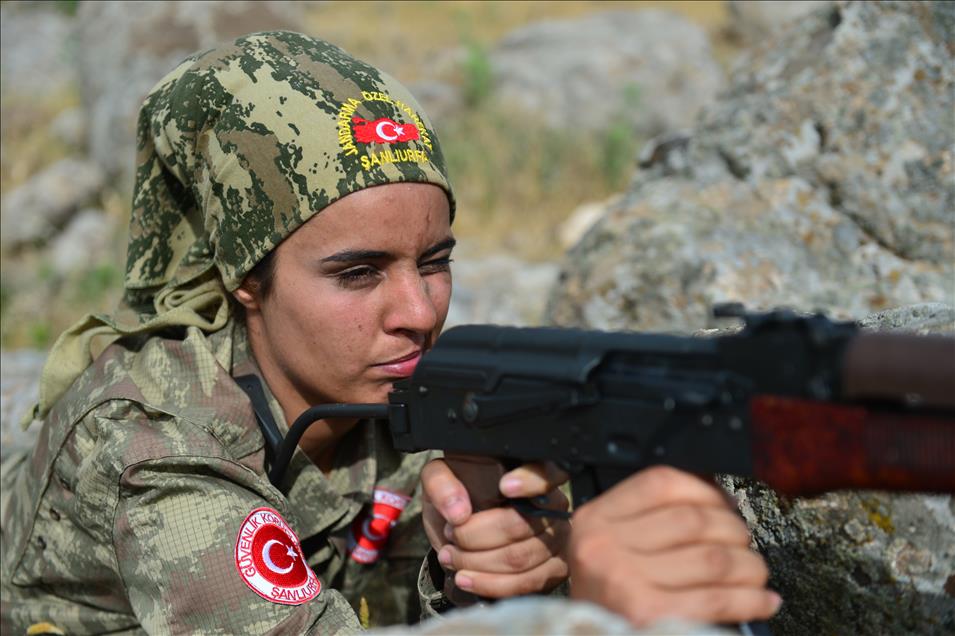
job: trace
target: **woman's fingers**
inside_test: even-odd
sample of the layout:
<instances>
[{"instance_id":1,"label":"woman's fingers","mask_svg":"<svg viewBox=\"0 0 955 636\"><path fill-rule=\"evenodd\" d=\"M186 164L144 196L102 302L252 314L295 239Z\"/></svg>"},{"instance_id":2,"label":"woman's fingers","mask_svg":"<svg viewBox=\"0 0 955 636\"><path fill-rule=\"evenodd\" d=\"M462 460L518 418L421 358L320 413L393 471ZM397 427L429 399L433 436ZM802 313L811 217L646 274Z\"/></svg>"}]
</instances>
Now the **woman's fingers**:
<instances>
[{"instance_id":1,"label":"woman's fingers","mask_svg":"<svg viewBox=\"0 0 955 636\"><path fill-rule=\"evenodd\" d=\"M658 587L678 589L712 585L745 586L764 587L768 580L769 572L762 558L750 549L742 547L708 544L678 548L667 552L641 556L639 562L648 580Z\"/></svg>"},{"instance_id":2,"label":"woman's fingers","mask_svg":"<svg viewBox=\"0 0 955 636\"><path fill-rule=\"evenodd\" d=\"M668 466L661 465L648 468L636 473L575 511L575 523L586 518L597 517L606 522L631 518L658 507L682 504L717 507L727 507L724 492L713 484L696 476Z\"/></svg>"},{"instance_id":3,"label":"woman's fingers","mask_svg":"<svg viewBox=\"0 0 955 636\"><path fill-rule=\"evenodd\" d=\"M525 518L513 508L497 508L474 514L465 524L458 526L446 525L444 537L463 550L488 550L498 548L510 543L527 539L538 534L554 523L554 520L543 518Z\"/></svg>"},{"instance_id":4,"label":"woman's fingers","mask_svg":"<svg viewBox=\"0 0 955 636\"><path fill-rule=\"evenodd\" d=\"M672 617L704 623L735 623L769 619L779 610L783 599L775 592L762 588L751 587L714 586L689 589L676 592L664 591L646 591L639 603L625 602L613 609L625 616L638 626L646 626L667 617Z\"/></svg>"},{"instance_id":5,"label":"woman's fingers","mask_svg":"<svg viewBox=\"0 0 955 636\"><path fill-rule=\"evenodd\" d=\"M504 474L501 478L498 486L501 493L510 498L527 497L531 498L547 494L568 480L568 475L555 465L549 463L535 463L525 464Z\"/></svg>"},{"instance_id":6,"label":"woman's fingers","mask_svg":"<svg viewBox=\"0 0 955 636\"><path fill-rule=\"evenodd\" d=\"M493 573L481 571L462 570L455 573L455 583L459 588L483 597L492 598L502 598L550 591L567 578L568 570L566 561L558 557L553 557L529 571L516 574Z\"/></svg>"},{"instance_id":7,"label":"woman's fingers","mask_svg":"<svg viewBox=\"0 0 955 636\"><path fill-rule=\"evenodd\" d=\"M717 507L680 504L659 508L649 511L627 523L611 526L618 529L619 540L625 546L641 552L655 552L695 543L710 543L730 546L749 547L751 539L748 527L739 515L723 506Z\"/></svg>"},{"instance_id":8,"label":"woman's fingers","mask_svg":"<svg viewBox=\"0 0 955 636\"><path fill-rule=\"evenodd\" d=\"M471 516L466 523L456 526L449 524L444 529L444 537L464 550L488 550L532 537L550 527L560 523L566 524L565 520L548 517L525 517L512 507L506 506L478 512ZM570 503L560 491L555 491L539 504L540 507L552 510L566 510Z\"/></svg>"},{"instance_id":9,"label":"woman's fingers","mask_svg":"<svg viewBox=\"0 0 955 636\"><path fill-rule=\"evenodd\" d=\"M525 572L534 569L551 558L560 555L563 551L570 529L568 522L562 522L545 528L542 532L525 539L506 542L497 547L485 550L462 549L455 545L445 545L438 554L439 561L445 566L458 571L466 570L504 574L512 574Z\"/></svg>"},{"instance_id":10,"label":"woman's fingers","mask_svg":"<svg viewBox=\"0 0 955 636\"><path fill-rule=\"evenodd\" d=\"M470 499L467 489L443 459L430 461L422 470L421 479L425 503L434 507L444 520L453 524L463 523L470 516L472 511Z\"/></svg>"}]
</instances>

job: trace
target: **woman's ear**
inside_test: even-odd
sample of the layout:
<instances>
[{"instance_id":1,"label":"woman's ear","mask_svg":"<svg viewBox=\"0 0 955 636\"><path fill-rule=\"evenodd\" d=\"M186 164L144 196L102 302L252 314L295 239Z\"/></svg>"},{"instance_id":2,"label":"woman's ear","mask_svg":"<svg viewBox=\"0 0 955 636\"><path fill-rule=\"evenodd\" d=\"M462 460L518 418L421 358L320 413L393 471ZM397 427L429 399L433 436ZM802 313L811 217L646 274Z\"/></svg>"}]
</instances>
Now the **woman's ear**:
<instances>
[{"instance_id":1,"label":"woman's ear","mask_svg":"<svg viewBox=\"0 0 955 636\"><path fill-rule=\"evenodd\" d=\"M244 307L246 311L254 311L258 310L260 306L258 293L252 288L256 287L246 279L236 290L232 292L233 297Z\"/></svg>"}]
</instances>

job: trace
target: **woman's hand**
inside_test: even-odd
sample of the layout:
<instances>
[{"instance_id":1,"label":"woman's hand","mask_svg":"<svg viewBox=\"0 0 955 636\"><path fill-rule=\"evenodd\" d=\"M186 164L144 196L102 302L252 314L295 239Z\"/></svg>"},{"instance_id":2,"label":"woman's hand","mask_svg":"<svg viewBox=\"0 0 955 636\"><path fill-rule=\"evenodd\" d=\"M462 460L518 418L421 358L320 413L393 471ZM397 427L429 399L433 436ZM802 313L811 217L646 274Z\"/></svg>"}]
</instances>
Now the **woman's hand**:
<instances>
[{"instance_id":1,"label":"woman's hand","mask_svg":"<svg viewBox=\"0 0 955 636\"><path fill-rule=\"evenodd\" d=\"M542 507L566 511L569 505L566 498L556 487L567 478L560 471L538 465L526 465L505 474L499 463L489 459L460 456L450 456L429 463L422 472L424 519L426 533L443 566L454 574L454 582L458 588L482 597L497 598L549 591L567 578L568 570L565 553L570 531L569 521L548 518L525 518L512 507L502 505L504 497L546 497Z\"/></svg>"},{"instance_id":2,"label":"woman's hand","mask_svg":"<svg viewBox=\"0 0 955 636\"><path fill-rule=\"evenodd\" d=\"M638 628L669 616L714 623L738 622L770 618L779 608L782 598L765 587L769 572L761 556L750 549L749 530L720 489L695 476L667 467L659 466L643 470L576 510L569 554L572 597L596 602L628 618Z\"/></svg>"}]
</instances>

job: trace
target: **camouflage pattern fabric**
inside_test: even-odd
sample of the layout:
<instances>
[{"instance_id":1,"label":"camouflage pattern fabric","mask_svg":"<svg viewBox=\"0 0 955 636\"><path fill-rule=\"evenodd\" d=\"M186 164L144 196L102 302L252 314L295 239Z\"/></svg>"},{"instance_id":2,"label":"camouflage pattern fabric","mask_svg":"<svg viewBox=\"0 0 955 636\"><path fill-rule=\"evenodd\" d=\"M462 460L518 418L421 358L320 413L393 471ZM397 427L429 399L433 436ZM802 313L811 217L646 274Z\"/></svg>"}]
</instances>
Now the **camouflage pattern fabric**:
<instances>
[{"instance_id":1,"label":"camouflage pattern fabric","mask_svg":"<svg viewBox=\"0 0 955 636\"><path fill-rule=\"evenodd\" d=\"M355 611L364 600L371 625L414 622L420 614L418 574L429 547L421 527L418 476L428 454L404 456L393 450L382 427L366 421L343 440L333 469L326 477L299 451L290 467L288 497L269 484L264 465L264 443L247 397L231 378L258 370L249 356L241 323L206 338L194 327L180 340L153 337L141 342L123 340L109 347L50 412L30 459L3 474L3 550L0 625L4 634L23 634L30 625L46 622L68 633L345 633L359 630ZM306 557L324 587L316 599L297 606L281 605L257 596L240 578L234 556L237 531L249 512L264 505L278 511L301 538ZM375 486L415 495L391 534L383 558L366 566L347 557L347 535L354 520L367 509ZM281 411L269 395L276 416Z\"/></svg>"},{"instance_id":2,"label":"camouflage pattern fabric","mask_svg":"<svg viewBox=\"0 0 955 636\"><path fill-rule=\"evenodd\" d=\"M356 427L337 448L335 468L326 477L300 453L290 465L287 497L270 485L264 471L264 442L247 398L232 378L255 371L241 321L232 315L229 294L257 262L310 217L335 200L363 188L394 182L427 182L444 188L455 210L441 150L430 122L407 91L391 78L325 42L290 32L247 35L230 45L192 56L157 84L140 110L138 168L131 219L125 292L119 312L85 317L59 338L44 369L34 420L43 420L38 442L30 457L2 466L2 563L0 625L4 634L18 634L43 623L50 633L335 633L359 630L355 609L364 606L371 625L417 620L420 599L435 600L422 559L429 547L420 525L420 501L416 494L390 535L382 559L366 566L348 558L348 535L355 520L367 511L376 487L414 495L425 456L400 456L372 422ZM258 596L237 571L237 532L251 511L263 506L276 510L301 540L304 557L321 579L322 590L311 602L285 606ZM284 419L272 400L278 424Z\"/></svg>"},{"instance_id":3,"label":"camouflage pattern fabric","mask_svg":"<svg viewBox=\"0 0 955 636\"><path fill-rule=\"evenodd\" d=\"M256 263L309 218L334 201L360 189L395 182L433 183L447 191L453 221L454 203L441 148L432 125L410 93L394 79L328 43L296 33L268 32L249 35L229 45L190 57L155 86L141 108L138 125L138 163L130 227L123 304L117 314L88 316L66 331L55 344L41 380L39 403L31 416L41 418L107 344L121 335L151 333L173 326L196 326L208 333L222 328L230 317L226 293L235 289Z\"/></svg>"}]
</instances>

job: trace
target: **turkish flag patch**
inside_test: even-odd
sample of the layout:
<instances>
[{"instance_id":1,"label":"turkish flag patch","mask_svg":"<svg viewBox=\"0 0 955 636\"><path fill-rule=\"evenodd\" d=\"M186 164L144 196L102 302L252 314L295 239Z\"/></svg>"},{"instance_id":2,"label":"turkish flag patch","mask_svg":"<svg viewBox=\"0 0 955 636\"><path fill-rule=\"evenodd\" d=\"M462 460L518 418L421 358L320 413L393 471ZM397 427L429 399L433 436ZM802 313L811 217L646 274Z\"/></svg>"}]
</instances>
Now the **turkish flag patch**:
<instances>
[{"instance_id":1,"label":"turkish flag patch","mask_svg":"<svg viewBox=\"0 0 955 636\"><path fill-rule=\"evenodd\" d=\"M370 143L389 144L401 142L406 142L419 139L419 132L416 126L412 124L401 124L389 118L381 118L371 121L355 116L352 119L355 141L362 143Z\"/></svg>"},{"instance_id":2,"label":"turkish flag patch","mask_svg":"<svg viewBox=\"0 0 955 636\"><path fill-rule=\"evenodd\" d=\"M299 605L316 597L321 592L321 583L305 561L298 538L279 513L273 509L264 507L252 510L240 527L235 546L235 563L241 579L259 596L273 602L288 605Z\"/></svg>"}]
</instances>

